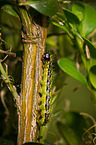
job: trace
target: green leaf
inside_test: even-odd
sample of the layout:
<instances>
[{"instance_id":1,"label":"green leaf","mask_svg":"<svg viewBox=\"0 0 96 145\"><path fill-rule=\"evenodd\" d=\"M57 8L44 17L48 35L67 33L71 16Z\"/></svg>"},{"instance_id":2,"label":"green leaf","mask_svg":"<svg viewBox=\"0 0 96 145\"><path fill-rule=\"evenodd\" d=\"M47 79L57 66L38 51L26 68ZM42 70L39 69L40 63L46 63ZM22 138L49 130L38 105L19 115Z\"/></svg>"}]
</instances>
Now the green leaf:
<instances>
[{"instance_id":1,"label":"green leaf","mask_svg":"<svg viewBox=\"0 0 96 145\"><path fill-rule=\"evenodd\" d=\"M78 12L79 14L82 13L83 17L81 21L80 26L78 28L79 33L83 36L85 37L91 33L92 32L93 32L96 27L96 10L92 7L84 3L80 2L75 2L74 4L73 2L72 11L72 12L78 16Z\"/></svg>"},{"instance_id":2,"label":"green leaf","mask_svg":"<svg viewBox=\"0 0 96 145\"><path fill-rule=\"evenodd\" d=\"M96 58L96 47L90 42L92 41L90 41L86 38L82 37L85 42L87 45L89 49L91 57L94 58Z\"/></svg>"},{"instance_id":3,"label":"green leaf","mask_svg":"<svg viewBox=\"0 0 96 145\"><path fill-rule=\"evenodd\" d=\"M85 77L78 71L77 70L75 65L72 60L70 60L66 58L63 58L59 60L58 63L61 69L68 74L81 82L85 85L87 86L87 81Z\"/></svg>"},{"instance_id":4,"label":"green leaf","mask_svg":"<svg viewBox=\"0 0 96 145\"><path fill-rule=\"evenodd\" d=\"M68 29L66 27L62 22L60 23L61 22L58 23L54 21L52 23L56 26L62 29L66 32L68 33Z\"/></svg>"},{"instance_id":5,"label":"green leaf","mask_svg":"<svg viewBox=\"0 0 96 145\"><path fill-rule=\"evenodd\" d=\"M63 8L64 13L69 23L73 24L75 26L79 24L80 22L77 16L72 12L67 9Z\"/></svg>"},{"instance_id":6,"label":"green leaf","mask_svg":"<svg viewBox=\"0 0 96 145\"><path fill-rule=\"evenodd\" d=\"M52 23L58 27L62 29L66 32L68 33L68 28L65 26L64 15L61 14L63 13L57 13L57 19L55 20L54 18ZM58 20L59 20L59 21L58 22Z\"/></svg>"},{"instance_id":7,"label":"green leaf","mask_svg":"<svg viewBox=\"0 0 96 145\"><path fill-rule=\"evenodd\" d=\"M52 21L52 23L56 26L60 28L66 32L71 39L73 38L73 34L72 36L68 29L68 27L64 24L66 23L65 20L64 14L60 13L57 13L57 20L55 17ZM72 25L71 24L71 26L72 26ZM74 26L74 28L75 28L75 27Z\"/></svg>"},{"instance_id":8,"label":"green leaf","mask_svg":"<svg viewBox=\"0 0 96 145\"><path fill-rule=\"evenodd\" d=\"M12 7L11 5L6 5L2 7L2 9L11 15L16 17L19 18L19 17L15 11Z\"/></svg>"},{"instance_id":9,"label":"green leaf","mask_svg":"<svg viewBox=\"0 0 96 145\"><path fill-rule=\"evenodd\" d=\"M29 0L23 3L20 3L20 5L25 5L29 6L33 8L39 12L47 16L53 16L55 13L56 15L56 13L58 9L58 0L43 0L33 1Z\"/></svg>"},{"instance_id":10,"label":"green leaf","mask_svg":"<svg viewBox=\"0 0 96 145\"><path fill-rule=\"evenodd\" d=\"M83 14L81 12L77 11L73 13L78 17L79 21L81 21L83 17Z\"/></svg>"},{"instance_id":11,"label":"green leaf","mask_svg":"<svg viewBox=\"0 0 96 145\"><path fill-rule=\"evenodd\" d=\"M91 68L89 72L89 78L91 83L96 90L96 65L92 67Z\"/></svg>"},{"instance_id":12,"label":"green leaf","mask_svg":"<svg viewBox=\"0 0 96 145\"><path fill-rule=\"evenodd\" d=\"M92 66L96 65L96 47L86 38L82 37L86 44L87 44L89 51L87 53L89 56L90 57L86 59L89 59L88 64L88 72Z\"/></svg>"}]
</instances>

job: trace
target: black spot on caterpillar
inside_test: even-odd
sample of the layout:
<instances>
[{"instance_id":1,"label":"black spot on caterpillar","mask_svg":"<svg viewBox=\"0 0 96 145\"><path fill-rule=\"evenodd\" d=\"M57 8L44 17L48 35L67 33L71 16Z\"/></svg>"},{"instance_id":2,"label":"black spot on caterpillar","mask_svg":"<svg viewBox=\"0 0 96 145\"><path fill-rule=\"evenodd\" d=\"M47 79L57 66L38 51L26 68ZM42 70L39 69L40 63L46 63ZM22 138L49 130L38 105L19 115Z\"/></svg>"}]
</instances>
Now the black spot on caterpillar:
<instances>
[{"instance_id":1,"label":"black spot on caterpillar","mask_svg":"<svg viewBox=\"0 0 96 145\"><path fill-rule=\"evenodd\" d=\"M48 53L44 53L42 57L43 65L43 74L41 84L41 89L39 93L40 93L40 107L39 105L40 113L39 124L42 125L46 125L46 124L49 120L50 115L51 111L51 107L52 93L52 75L53 71L52 64L52 55L51 55Z\"/></svg>"}]
</instances>

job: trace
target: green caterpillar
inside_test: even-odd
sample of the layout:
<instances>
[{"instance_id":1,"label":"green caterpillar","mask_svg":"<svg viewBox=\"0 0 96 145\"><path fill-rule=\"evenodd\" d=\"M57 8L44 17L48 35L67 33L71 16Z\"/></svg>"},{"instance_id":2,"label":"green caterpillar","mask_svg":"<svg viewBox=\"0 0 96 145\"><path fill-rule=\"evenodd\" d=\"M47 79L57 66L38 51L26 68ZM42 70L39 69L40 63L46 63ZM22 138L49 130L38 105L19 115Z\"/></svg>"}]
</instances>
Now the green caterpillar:
<instances>
[{"instance_id":1,"label":"green caterpillar","mask_svg":"<svg viewBox=\"0 0 96 145\"><path fill-rule=\"evenodd\" d=\"M43 65L43 75L41 84L40 97L40 104L39 109L40 107L40 113L39 124L42 125L46 125L47 121L48 122L50 115L51 111L50 107L51 108L52 92L52 71L53 73L52 64L52 55L51 55L48 53L44 53L42 57Z\"/></svg>"}]
</instances>

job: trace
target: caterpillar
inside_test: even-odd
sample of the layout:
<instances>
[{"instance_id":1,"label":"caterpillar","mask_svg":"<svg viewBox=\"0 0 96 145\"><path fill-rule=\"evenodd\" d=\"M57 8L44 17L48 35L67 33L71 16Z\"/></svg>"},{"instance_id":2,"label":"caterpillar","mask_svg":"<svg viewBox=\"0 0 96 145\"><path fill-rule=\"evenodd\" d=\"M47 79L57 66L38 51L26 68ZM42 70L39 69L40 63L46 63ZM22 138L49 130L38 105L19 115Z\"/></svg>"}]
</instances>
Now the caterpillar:
<instances>
[{"instance_id":1,"label":"caterpillar","mask_svg":"<svg viewBox=\"0 0 96 145\"><path fill-rule=\"evenodd\" d=\"M39 93L40 93L40 108L39 106L40 110L40 114L39 123L41 125L46 125L46 124L49 120L50 115L51 111L50 107L51 108L52 91L52 71L53 73L52 64L52 55L51 55L48 53L44 53L42 57L43 67L43 74L41 84L41 89Z\"/></svg>"}]
</instances>

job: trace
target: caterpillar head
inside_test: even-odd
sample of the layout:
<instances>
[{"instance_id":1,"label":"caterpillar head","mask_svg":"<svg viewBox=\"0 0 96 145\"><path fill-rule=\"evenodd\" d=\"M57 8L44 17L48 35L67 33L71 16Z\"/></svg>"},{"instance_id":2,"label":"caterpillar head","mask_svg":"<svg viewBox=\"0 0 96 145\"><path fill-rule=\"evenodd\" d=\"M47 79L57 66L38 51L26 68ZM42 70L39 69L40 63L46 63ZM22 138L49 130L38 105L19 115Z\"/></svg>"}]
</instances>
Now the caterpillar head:
<instances>
[{"instance_id":1,"label":"caterpillar head","mask_svg":"<svg viewBox=\"0 0 96 145\"><path fill-rule=\"evenodd\" d=\"M44 53L42 56L44 61L50 61L50 53Z\"/></svg>"}]
</instances>

